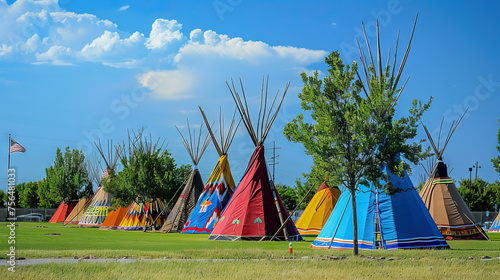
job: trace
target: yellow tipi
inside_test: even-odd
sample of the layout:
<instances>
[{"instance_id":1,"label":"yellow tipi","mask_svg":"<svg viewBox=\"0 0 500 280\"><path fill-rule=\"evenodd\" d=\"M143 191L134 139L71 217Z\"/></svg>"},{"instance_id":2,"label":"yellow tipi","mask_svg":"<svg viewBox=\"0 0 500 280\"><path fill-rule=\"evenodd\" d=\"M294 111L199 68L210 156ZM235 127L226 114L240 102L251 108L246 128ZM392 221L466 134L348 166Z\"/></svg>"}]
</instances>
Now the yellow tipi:
<instances>
[{"instance_id":1,"label":"yellow tipi","mask_svg":"<svg viewBox=\"0 0 500 280\"><path fill-rule=\"evenodd\" d=\"M341 193L337 187L328 187L324 181L296 223L296 227L302 236L317 236L333 210Z\"/></svg>"}]
</instances>

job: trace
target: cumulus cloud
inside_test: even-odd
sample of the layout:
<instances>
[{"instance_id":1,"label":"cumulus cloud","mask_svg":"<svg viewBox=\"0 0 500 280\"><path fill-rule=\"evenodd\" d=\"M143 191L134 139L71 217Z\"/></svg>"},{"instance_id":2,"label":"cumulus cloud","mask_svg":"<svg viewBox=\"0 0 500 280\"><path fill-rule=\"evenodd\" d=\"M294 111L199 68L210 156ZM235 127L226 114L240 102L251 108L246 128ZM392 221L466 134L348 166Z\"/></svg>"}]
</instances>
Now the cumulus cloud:
<instances>
[{"instance_id":1,"label":"cumulus cloud","mask_svg":"<svg viewBox=\"0 0 500 280\"><path fill-rule=\"evenodd\" d=\"M206 85L225 80L231 77L258 76L269 74L285 77L307 71L310 64L322 61L327 53L321 50L313 50L288 46L273 46L261 41L246 40L240 37L232 37L209 30L195 29L189 32L189 38L184 35L181 23L174 19L156 19L151 26L151 31L147 35L137 32L130 33L119 30L116 24L108 20L99 18L91 14L79 14L63 10L59 5L57 0L19 0L10 5L0 0L0 12L3 18L0 24L0 58L35 64L77 65L83 62L93 62L115 67L136 68L143 73L137 77L139 84L150 90L152 97L171 100L189 98L204 94ZM129 4L118 9L122 11L129 9Z\"/></svg>"},{"instance_id":2,"label":"cumulus cloud","mask_svg":"<svg viewBox=\"0 0 500 280\"><path fill-rule=\"evenodd\" d=\"M152 92L153 97L169 100L184 99L192 97L188 93L195 86L195 82L193 79L193 75L189 71L181 70L170 70L166 71L162 71L148 72L142 75L138 79L139 83L144 87L149 88Z\"/></svg>"},{"instance_id":3,"label":"cumulus cloud","mask_svg":"<svg viewBox=\"0 0 500 280\"><path fill-rule=\"evenodd\" d=\"M170 45L183 40L183 35L180 30L182 29L182 24L180 24L175 20L157 19L153 24L146 46L149 49L155 50L158 49L163 49Z\"/></svg>"}]
</instances>

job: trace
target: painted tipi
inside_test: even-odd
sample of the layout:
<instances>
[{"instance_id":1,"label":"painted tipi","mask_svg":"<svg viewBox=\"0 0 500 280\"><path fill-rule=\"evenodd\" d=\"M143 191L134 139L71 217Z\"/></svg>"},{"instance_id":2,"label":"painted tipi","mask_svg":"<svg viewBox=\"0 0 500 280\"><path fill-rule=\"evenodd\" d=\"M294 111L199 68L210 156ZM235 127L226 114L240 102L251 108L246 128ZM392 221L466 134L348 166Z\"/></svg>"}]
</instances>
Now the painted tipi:
<instances>
[{"instance_id":1,"label":"painted tipi","mask_svg":"<svg viewBox=\"0 0 500 280\"><path fill-rule=\"evenodd\" d=\"M255 129L249 115L246 98L242 87L243 102L234 85L228 86L244 124L255 146L255 149L245 172L232 197L214 228L209 238L211 240L268 240L274 237L278 240L303 240L291 219L286 222L289 215L273 183L270 179L264 155L264 142L279 111L288 88L288 83L281 98L275 105L279 93L277 93L271 106L267 107L267 85L265 88L263 79L262 91L266 97L261 99L261 108Z\"/></svg>"},{"instance_id":2,"label":"painted tipi","mask_svg":"<svg viewBox=\"0 0 500 280\"><path fill-rule=\"evenodd\" d=\"M431 136L426 126L423 125L430 143L436 155L436 162L432 170L430 170L429 178L420 192L420 196L442 234L447 240L462 239L487 239L487 235L476 220L457 189L453 181L448 175L447 167L442 158L445 149L454 131L460 122L461 117L450 131L442 148L436 145Z\"/></svg>"},{"instance_id":3,"label":"painted tipi","mask_svg":"<svg viewBox=\"0 0 500 280\"><path fill-rule=\"evenodd\" d=\"M234 115L226 136L224 132L222 113L220 120L220 141L218 142L202 109L199 107L210 136L215 147L220 157L208 180L202 193L201 194L195 207L192 211L181 233L210 233L213 229L214 224L218 221L234 190L235 185L229 165L227 152L230 146L239 125L235 123Z\"/></svg>"},{"instance_id":4,"label":"painted tipi","mask_svg":"<svg viewBox=\"0 0 500 280\"><path fill-rule=\"evenodd\" d=\"M80 225L93 226L99 226L103 223L106 218L108 214L108 209L111 203L112 194L106 192L101 184L98 188L90 204L86 210L82 218L78 224ZM103 173L102 178L103 180L109 176L109 172L114 172L119 158L119 153L113 146L111 141L108 142L108 149L106 154L102 147L99 140L99 144L95 144L101 156L105 163L106 167Z\"/></svg>"}]
</instances>

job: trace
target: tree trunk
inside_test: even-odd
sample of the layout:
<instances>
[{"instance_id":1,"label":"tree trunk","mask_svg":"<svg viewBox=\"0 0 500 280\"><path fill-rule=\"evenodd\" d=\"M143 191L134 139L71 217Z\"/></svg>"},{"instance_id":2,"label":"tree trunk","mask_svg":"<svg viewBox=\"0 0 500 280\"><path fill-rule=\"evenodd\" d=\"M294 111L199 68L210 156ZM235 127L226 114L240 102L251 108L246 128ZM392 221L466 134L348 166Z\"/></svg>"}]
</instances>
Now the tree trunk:
<instances>
[{"instance_id":1,"label":"tree trunk","mask_svg":"<svg viewBox=\"0 0 500 280\"><path fill-rule=\"evenodd\" d=\"M355 190L354 190L351 195L352 195L352 210L353 216L352 220L353 224L353 253L356 257L358 254L358 230L356 202L356 194Z\"/></svg>"}]
</instances>

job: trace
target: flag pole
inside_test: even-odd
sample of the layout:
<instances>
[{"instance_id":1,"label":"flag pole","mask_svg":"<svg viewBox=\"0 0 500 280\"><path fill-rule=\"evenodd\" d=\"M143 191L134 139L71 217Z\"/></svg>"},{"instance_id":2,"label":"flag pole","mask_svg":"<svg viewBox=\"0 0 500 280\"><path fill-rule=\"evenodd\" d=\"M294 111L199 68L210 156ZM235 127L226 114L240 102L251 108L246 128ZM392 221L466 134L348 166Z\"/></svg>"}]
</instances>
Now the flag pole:
<instances>
[{"instance_id":1,"label":"flag pole","mask_svg":"<svg viewBox=\"0 0 500 280\"><path fill-rule=\"evenodd\" d=\"M11 138L11 134L9 134L9 141L8 145L9 149L8 160L8 170L10 170L10 154Z\"/></svg>"}]
</instances>

